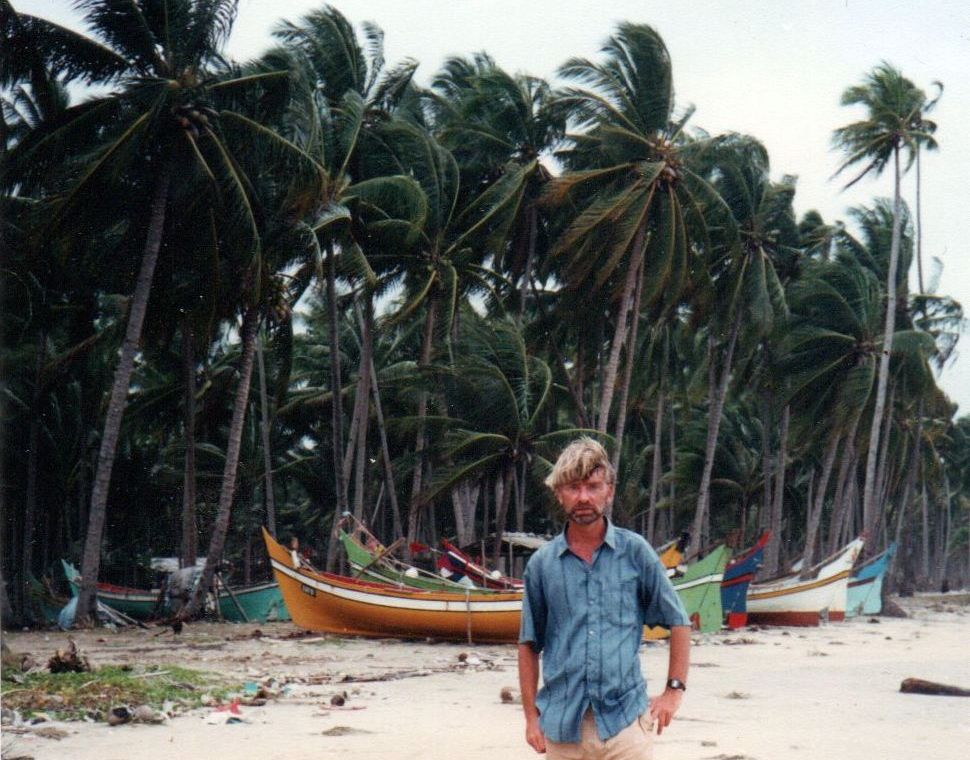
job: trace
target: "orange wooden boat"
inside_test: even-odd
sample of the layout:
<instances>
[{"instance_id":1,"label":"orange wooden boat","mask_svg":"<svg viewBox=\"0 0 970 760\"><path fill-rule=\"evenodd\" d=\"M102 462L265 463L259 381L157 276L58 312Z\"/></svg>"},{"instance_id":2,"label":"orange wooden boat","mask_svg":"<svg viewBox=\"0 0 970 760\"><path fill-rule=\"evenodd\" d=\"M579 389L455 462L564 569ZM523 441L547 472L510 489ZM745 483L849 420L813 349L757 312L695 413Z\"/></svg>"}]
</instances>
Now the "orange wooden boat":
<instances>
[{"instance_id":1,"label":"orange wooden boat","mask_svg":"<svg viewBox=\"0 0 970 760\"><path fill-rule=\"evenodd\" d=\"M488 643L506 643L518 641L522 592L500 593L470 589L464 592L424 591L361 581L304 567L295 567L289 551L282 546L264 529L263 535L275 577L293 622L304 629L337 634L376 637L432 638L446 640Z\"/></svg>"}]
</instances>

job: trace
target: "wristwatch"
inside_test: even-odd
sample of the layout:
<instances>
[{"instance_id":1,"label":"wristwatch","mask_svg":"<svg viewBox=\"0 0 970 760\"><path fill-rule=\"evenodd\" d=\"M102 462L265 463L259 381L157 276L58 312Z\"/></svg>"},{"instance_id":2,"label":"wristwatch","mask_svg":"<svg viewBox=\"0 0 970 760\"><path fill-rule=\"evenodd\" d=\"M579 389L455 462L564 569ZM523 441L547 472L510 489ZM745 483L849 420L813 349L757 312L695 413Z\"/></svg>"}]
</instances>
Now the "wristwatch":
<instances>
[{"instance_id":1,"label":"wristwatch","mask_svg":"<svg viewBox=\"0 0 970 760\"><path fill-rule=\"evenodd\" d=\"M674 678L669 678L666 683L667 688L670 689L679 690L683 692L686 691L686 684L682 681L678 679Z\"/></svg>"}]
</instances>

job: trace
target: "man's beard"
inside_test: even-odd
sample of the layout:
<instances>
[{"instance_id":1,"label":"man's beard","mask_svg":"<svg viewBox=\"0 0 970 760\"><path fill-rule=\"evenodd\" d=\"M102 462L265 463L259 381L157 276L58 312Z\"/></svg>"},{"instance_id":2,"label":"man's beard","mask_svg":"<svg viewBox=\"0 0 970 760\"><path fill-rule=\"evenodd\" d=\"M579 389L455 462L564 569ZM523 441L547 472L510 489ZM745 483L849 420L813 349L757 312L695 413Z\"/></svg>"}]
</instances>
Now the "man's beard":
<instances>
[{"instance_id":1,"label":"man's beard","mask_svg":"<svg viewBox=\"0 0 970 760\"><path fill-rule=\"evenodd\" d=\"M606 509L589 508L582 510L582 514L577 514L577 510L573 510L568 516L569 521L574 522L575 524L584 526L593 524L602 518Z\"/></svg>"}]
</instances>

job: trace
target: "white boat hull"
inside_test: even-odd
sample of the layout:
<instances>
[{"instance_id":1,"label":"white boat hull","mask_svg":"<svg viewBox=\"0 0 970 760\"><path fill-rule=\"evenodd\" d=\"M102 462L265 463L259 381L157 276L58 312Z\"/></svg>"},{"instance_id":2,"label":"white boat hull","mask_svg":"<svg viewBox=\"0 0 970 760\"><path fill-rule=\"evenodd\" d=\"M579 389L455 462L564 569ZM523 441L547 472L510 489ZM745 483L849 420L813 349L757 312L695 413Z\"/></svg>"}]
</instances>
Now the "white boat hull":
<instances>
[{"instance_id":1,"label":"white boat hull","mask_svg":"<svg viewBox=\"0 0 970 760\"><path fill-rule=\"evenodd\" d=\"M796 573L762 583L753 583L749 588L747 598L748 622L752 624L815 626L823 620L842 621L845 617L848 583L852 567L863 545L862 538L853 541L838 553L817 565L815 573L809 578L803 579Z\"/></svg>"}]
</instances>

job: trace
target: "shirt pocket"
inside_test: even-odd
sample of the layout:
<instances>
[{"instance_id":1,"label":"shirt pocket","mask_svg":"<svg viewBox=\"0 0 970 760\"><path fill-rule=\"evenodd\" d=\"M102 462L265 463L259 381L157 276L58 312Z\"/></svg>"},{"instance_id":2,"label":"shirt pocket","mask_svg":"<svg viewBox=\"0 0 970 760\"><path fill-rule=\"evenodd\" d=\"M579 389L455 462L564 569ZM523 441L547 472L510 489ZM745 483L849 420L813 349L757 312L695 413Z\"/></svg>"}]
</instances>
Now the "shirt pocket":
<instances>
[{"instance_id":1,"label":"shirt pocket","mask_svg":"<svg viewBox=\"0 0 970 760\"><path fill-rule=\"evenodd\" d=\"M639 579L637 575L624 574L612 583L610 588L604 597L607 602L608 608L606 612L607 619L611 622L618 625L627 625L634 624L639 618L639 600L638 589Z\"/></svg>"}]
</instances>

